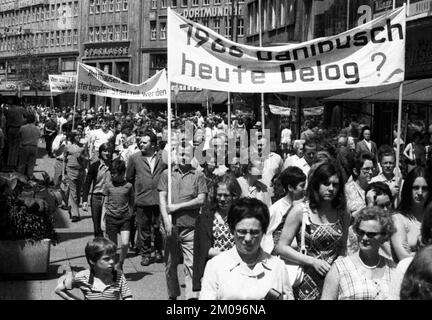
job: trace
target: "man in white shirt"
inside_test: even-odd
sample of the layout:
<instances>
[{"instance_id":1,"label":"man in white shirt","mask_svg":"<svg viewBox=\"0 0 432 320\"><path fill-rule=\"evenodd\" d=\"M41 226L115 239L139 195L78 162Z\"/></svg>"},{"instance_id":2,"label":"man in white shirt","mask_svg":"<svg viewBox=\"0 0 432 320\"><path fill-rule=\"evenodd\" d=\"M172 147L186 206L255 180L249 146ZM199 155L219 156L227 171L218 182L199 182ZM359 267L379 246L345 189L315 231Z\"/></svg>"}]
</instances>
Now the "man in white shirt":
<instances>
[{"instance_id":1,"label":"man in white shirt","mask_svg":"<svg viewBox=\"0 0 432 320\"><path fill-rule=\"evenodd\" d=\"M295 153L295 154L287 158L284 163L283 168L284 169L288 168L290 166L294 166L298 167L303 171L306 176L308 175L310 169L310 165L307 162L304 157L304 141L302 140L295 140L293 146Z\"/></svg>"},{"instance_id":2,"label":"man in white shirt","mask_svg":"<svg viewBox=\"0 0 432 320\"><path fill-rule=\"evenodd\" d=\"M108 143L108 141L115 135L112 131L108 129L107 123L103 120L102 120L100 129L97 129L93 131L90 144L90 158L92 162L97 161L98 154L97 150L99 150L99 147L104 143Z\"/></svg>"}]
</instances>

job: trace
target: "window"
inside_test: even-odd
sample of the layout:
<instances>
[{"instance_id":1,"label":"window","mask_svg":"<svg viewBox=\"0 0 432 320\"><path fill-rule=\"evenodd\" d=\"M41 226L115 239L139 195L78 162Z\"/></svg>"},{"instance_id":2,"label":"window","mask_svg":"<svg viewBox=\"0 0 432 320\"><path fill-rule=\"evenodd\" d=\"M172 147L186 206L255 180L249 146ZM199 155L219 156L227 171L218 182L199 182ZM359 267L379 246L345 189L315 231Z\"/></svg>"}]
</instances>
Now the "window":
<instances>
[{"instance_id":1,"label":"window","mask_svg":"<svg viewBox=\"0 0 432 320\"><path fill-rule=\"evenodd\" d=\"M285 9L285 5L284 1L281 1L280 4L280 26L284 26L285 24L285 15L286 17Z\"/></svg>"},{"instance_id":2,"label":"window","mask_svg":"<svg viewBox=\"0 0 432 320\"><path fill-rule=\"evenodd\" d=\"M157 34L157 32L156 21L150 21L150 32L151 30L150 36L150 40L156 40Z\"/></svg>"},{"instance_id":3,"label":"window","mask_svg":"<svg viewBox=\"0 0 432 320\"><path fill-rule=\"evenodd\" d=\"M120 11L121 9L121 0L116 0L116 11Z\"/></svg>"},{"instance_id":4,"label":"window","mask_svg":"<svg viewBox=\"0 0 432 320\"><path fill-rule=\"evenodd\" d=\"M150 57L150 66L149 70L150 76L154 75L156 72L162 69L166 68L167 64L167 58L166 54L151 54Z\"/></svg>"},{"instance_id":5,"label":"window","mask_svg":"<svg viewBox=\"0 0 432 320\"><path fill-rule=\"evenodd\" d=\"M54 4L52 5L51 6L51 19L55 19L55 15L56 9L55 11L56 5ZM90 14L94 13L92 11L92 6L91 4L92 0L90 3ZM28 15L27 20L27 22L30 16L30 13L28 11ZM93 1L93 11L94 9L94 0Z\"/></svg>"},{"instance_id":6,"label":"window","mask_svg":"<svg viewBox=\"0 0 432 320\"><path fill-rule=\"evenodd\" d=\"M107 1L109 0L102 0L102 13L106 13L107 11Z\"/></svg>"},{"instance_id":7,"label":"window","mask_svg":"<svg viewBox=\"0 0 432 320\"><path fill-rule=\"evenodd\" d=\"M94 28L90 27L89 30L89 42L94 42Z\"/></svg>"},{"instance_id":8,"label":"window","mask_svg":"<svg viewBox=\"0 0 432 320\"><path fill-rule=\"evenodd\" d=\"M187 7L188 5L188 0L182 0L181 5L183 7Z\"/></svg>"},{"instance_id":9,"label":"window","mask_svg":"<svg viewBox=\"0 0 432 320\"><path fill-rule=\"evenodd\" d=\"M115 41L119 41L121 38L120 26L118 25L116 25L115 28Z\"/></svg>"},{"instance_id":10,"label":"window","mask_svg":"<svg viewBox=\"0 0 432 320\"><path fill-rule=\"evenodd\" d=\"M41 8L36 8L36 21L40 21ZM13 17L13 25L15 21L15 17Z\"/></svg>"},{"instance_id":11,"label":"window","mask_svg":"<svg viewBox=\"0 0 432 320\"><path fill-rule=\"evenodd\" d=\"M199 0L192 0L192 6L198 6L199 4Z\"/></svg>"},{"instance_id":12,"label":"window","mask_svg":"<svg viewBox=\"0 0 432 320\"><path fill-rule=\"evenodd\" d=\"M58 46L60 45L60 31L56 31L56 44L55 42L56 46Z\"/></svg>"},{"instance_id":13,"label":"window","mask_svg":"<svg viewBox=\"0 0 432 320\"><path fill-rule=\"evenodd\" d=\"M40 20L43 21L45 20L45 9L46 8L42 7L40 9Z\"/></svg>"},{"instance_id":14,"label":"window","mask_svg":"<svg viewBox=\"0 0 432 320\"><path fill-rule=\"evenodd\" d=\"M214 25L213 30L218 33L220 33L220 18L214 18Z\"/></svg>"},{"instance_id":15,"label":"window","mask_svg":"<svg viewBox=\"0 0 432 320\"><path fill-rule=\"evenodd\" d=\"M108 41L113 41L114 39L113 30L113 26L108 26Z\"/></svg>"},{"instance_id":16,"label":"window","mask_svg":"<svg viewBox=\"0 0 432 320\"><path fill-rule=\"evenodd\" d=\"M123 11L127 11L128 9L128 0L124 0L123 3Z\"/></svg>"},{"instance_id":17,"label":"window","mask_svg":"<svg viewBox=\"0 0 432 320\"><path fill-rule=\"evenodd\" d=\"M67 45L70 46L72 45L72 30L68 30L67 33Z\"/></svg>"},{"instance_id":18,"label":"window","mask_svg":"<svg viewBox=\"0 0 432 320\"><path fill-rule=\"evenodd\" d=\"M208 0L203 0L203 5L204 5L206 6L210 4L210 1Z\"/></svg>"},{"instance_id":19,"label":"window","mask_svg":"<svg viewBox=\"0 0 432 320\"><path fill-rule=\"evenodd\" d=\"M160 38L161 40L165 40L166 38L166 26L167 26L166 22L161 22L160 25Z\"/></svg>"},{"instance_id":20,"label":"window","mask_svg":"<svg viewBox=\"0 0 432 320\"><path fill-rule=\"evenodd\" d=\"M176 8L177 6L177 0L172 0L171 2L171 6L172 8Z\"/></svg>"},{"instance_id":21,"label":"window","mask_svg":"<svg viewBox=\"0 0 432 320\"><path fill-rule=\"evenodd\" d=\"M50 46L53 47L55 46L55 32L51 32L50 35Z\"/></svg>"},{"instance_id":22,"label":"window","mask_svg":"<svg viewBox=\"0 0 432 320\"><path fill-rule=\"evenodd\" d=\"M214 4L217 5L221 4L221 0L214 0Z\"/></svg>"},{"instance_id":23,"label":"window","mask_svg":"<svg viewBox=\"0 0 432 320\"><path fill-rule=\"evenodd\" d=\"M46 47L48 48L50 44L50 32L46 32L45 37L45 47Z\"/></svg>"},{"instance_id":24,"label":"window","mask_svg":"<svg viewBox=\"0 0 432 320\"><path fill-rule=\"evenodd\" d=\"M95 33L94 31L95 37L95 42L99 42L100 40L99 27L95 27Z\"/></svg>"},{"instance_id":25,"label":"window","mask_svg":"<svg viewBox=\"0 0 432 320\"><path fill-rule=\"evenodd\" d=\"M231 17L226 17L225 20L225 36L231 38L232 34L231 29L232 31L231 24Z\"/></svg>"},{"instance_id":26,"label":"window","mask_svg":"<svg viewBox=\"0 0 432 320\"><path fill-rule=\"evenodd\" d=\"M244 20L243 18L239 18L237 21L237 36L239 37L243 37L244 35Z\"/></svg>"},{"instance_id":27,"label":"window","mask_svg":"<svg viewBox=\"0 0 432 320\"><path fill-rule=\"evenodd\" d=\"M202 23L203 26L208 27L209 27L209 19L207 18L203 18L201 23Z\"/></svg>"},{"instance_id":28,"label":"window","mask_svg":"<svg viewBox=\"0 0 432 320\"><path fill-rule=\"evenodd\" d=\"M79 14L79 2L75 1L74 4L73 14L76 18Z\"/></svg>"},{"instance_id":29,"label":"window","mask_svg":"<svg viewBox=\"0 0 432 320\"><path fill-rule=\"evenodd\" d=\"M151 3L151 9L157 9L157 2L159 1L155 0L152 0Z\"/></svg>"},{"instance_id":30,"label":"window","mask_svg":"<svg viewBox=\"0 0 432 320\"><path fill-rule=\"evenodd\" d=\"M73 44L76 45L78 44L78 29L74 29L73 38Z\"/></svg>"},{"instance_id":31,"label":"window","mask_svg":"<svg viewBox=\"0 0 432 320\"><path fill-rule=\"evenodd\" d=\"M61 61L61 70L62 72L71 71L75 71L77 67L76 59L72 58L63 58Z\"/></svg>"},{"instance_id":32,"label":"window","mask_svg":"<svg viewBox=\"0 0 432 320\"><path fill-rule=\"evenodd\" d=\"M128 40L128 25L122 25L122 40Z\"/></svg>"},{"instance_id":33,"label":"window","mask_svg":"<svg viewBox=\"0 0 432 320\"><path fill-rule=\"evenodd\" d=\"M164 9L167 7L166 2L166 0L161 0L161 8Z\"/></svg>"},{"instance_id":34,"label":"window","mask_svg":"<svg viewBox=\"0 0 432 320\"><path fill-rule=\"evenodd\" d=\"M96 0L95 7L95 13L98 14L100 13L100 6L101 8L100 4L100 0Z\"/></svg>"},{"instance_id":35,"label":"window","mask_svg":"<svg viewBox=\"0 0 432 320\"><path fill-rule=\"evenodd\" d=\"M67 31L63 30L61 32L61 44L63 47L66 43L66 32Z\"/></svg>"},{"instance_id":36,"label":"window","mask_svg":"<svg viewBox=\"0 0 432 320\"><path fill-rule=\"evenodd\" d=\"M114 12L114 0L109 0L109 12Z\"/></svg>"},{"instance_id":37,"label":"window","mask_svg":"<svg viewBox=\"0 0 432 320\"><path fill-rule=\"evenodd\" d=\"M107 40L107 29L104 25L101 29L101 33L102 37L100 38L102 38L102 42L106 42Z\"/></svg>"}]
</instances>

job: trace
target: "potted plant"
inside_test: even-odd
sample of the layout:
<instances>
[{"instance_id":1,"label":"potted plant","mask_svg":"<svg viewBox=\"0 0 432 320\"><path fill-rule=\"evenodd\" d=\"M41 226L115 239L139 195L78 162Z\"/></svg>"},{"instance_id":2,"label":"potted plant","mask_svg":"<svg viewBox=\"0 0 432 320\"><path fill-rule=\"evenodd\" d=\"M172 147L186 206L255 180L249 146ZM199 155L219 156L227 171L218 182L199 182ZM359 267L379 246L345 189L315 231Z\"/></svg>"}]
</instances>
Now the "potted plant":
<instances>
[{"instance_id":1,"label":"potted plant","mask_svg":"<svg viewBox=\"0 0 432 320\"><path fill-rule=\"evenodd\" d=\"M30 182L23 176L14 172L9 174L1 173L0 177L0 226L0 274L46 273L48 271L50 252L50 246L57 243L57 235L53 226L53 220L52 209L44 199L36 198L35 194L43 186L38 182Z\"/></svg>"}]
</instances>

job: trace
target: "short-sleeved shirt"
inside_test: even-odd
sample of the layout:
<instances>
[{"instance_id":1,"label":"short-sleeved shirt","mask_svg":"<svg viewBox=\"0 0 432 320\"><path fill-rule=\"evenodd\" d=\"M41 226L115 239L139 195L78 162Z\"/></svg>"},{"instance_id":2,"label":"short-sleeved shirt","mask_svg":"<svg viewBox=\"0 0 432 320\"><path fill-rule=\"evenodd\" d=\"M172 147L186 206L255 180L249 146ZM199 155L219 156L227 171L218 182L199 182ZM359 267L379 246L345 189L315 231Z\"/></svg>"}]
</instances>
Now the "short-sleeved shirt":
<instances>
[{"instance_id":1,"label":"short-sleeved shirt","mask_svg":"<svg viewBox=\"0 0 432 320\"><path fill-rule=\"evenodd\" d=\"M128 298L132 298L132 294L129 288L123 273L116 271L113 272L113 278L115 279L113 283L104 287L104 288L95 285L94 280L94 275L88 270L84 270L77 273L74 278L74 282L73 287L78 288L82 291L85 300L119 300Z\"/></svg>"},{"instance_id":2,"label":"short-sleeved shirt","mask_svg":"<svg viewBox=\"0 0 432 320\"><path fill-rule=\"evenodd\" d=\"M187 173L182 173L178 166L174 166L172 172L172 179L171 183L172 187L171 201L174 204L187 202L195 198L200 194L206 194L208 191L205 177L203 173L199 172L192 168ZM200 212L200 208L193 209L179 210L172 214L172 224L180 227L194 227L196 218ZM168 191L168 172L166 169L161 175L158 186L158 191Z\"/></svg>"},{"instance_id":3,"label":"short-sleeved shirt","mask_svg":"<svg viewBox=\"0 0 432 320\"><path fill-rule=\"evenodd\" d=\"M103 194L107 197L105 202L106 214L117 219L122 219L127 217L130 215L129 206L129 202L133 194L133 187L131 183L125 181L125 182L119 184L109 181L104 187Z\"/></svg>"}]
</instances>

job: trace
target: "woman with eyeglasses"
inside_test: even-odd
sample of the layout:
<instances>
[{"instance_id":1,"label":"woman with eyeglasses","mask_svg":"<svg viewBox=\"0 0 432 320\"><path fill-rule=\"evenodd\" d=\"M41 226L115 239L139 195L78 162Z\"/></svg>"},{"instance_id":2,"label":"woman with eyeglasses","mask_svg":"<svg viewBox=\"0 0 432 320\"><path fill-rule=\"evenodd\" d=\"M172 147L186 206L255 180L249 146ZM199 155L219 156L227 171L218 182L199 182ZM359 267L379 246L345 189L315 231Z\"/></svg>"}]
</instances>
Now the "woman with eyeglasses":
<instances>
[{"instance_id":1,"label":"woman with eyeglasses","mask_svg":"<svg viewBox=\"0 0 432 320\"><path fill-rule=\"evenodd\" d=\"M201 279L203 275L205 266L208 260L224 251L231 249L234 245L234 238L230 231L227 221L229 207L234 199L240 198L241 190L236 178L232 174L228 173L223 176L216 178L215 187L211 189L214 194L210 194L210 201L208 210L204 210L198 217L195 224L195 228L193 258L193 291L201 291Z\"/></svg>"},{"instance_id":2,"label":"woman with eyeglasses","mask_svg":"<svg viewBox=\"0 0 432 320\"><path fill-rule=\"evenodd\" d=\"M316 300L320 298L325 276L330 269L332 263L341 255L345 255L350 216L346 209L346 204L342 184L342 177L340 171L334 162L320 164L311 174L306 193L307 201L296 205L288 215L279 240L276 251L283 259L303 266L304 274L303 281L294 289L294 295L297 300ZM305 219L305 243L308 254L303 254L291 247L294 237L297 243L301 243L301 227Z\"/></svg>"},{"instance_id":3,"label":"woman with eyeglasses","mask_svg":"<svg viewBox=\"0 0 432 320\"><path fill-rule=\"evenodd\" d=\"M396 299L396 294L393 290L392 282L396 280L395 271L395 263L379 254L379 248L394 232L394 225L390 213L378 207L369 207L360 211L356 217L353 226L357 235L360 250L356 253L345 257L339 257L333 264L325 279L321 300L381 300Z\"/></svg>"},{"instance_id":4,"label":"woman with eyeglasses","mask_svg":"<svg viewBox=\"0 0 432 320\"><path fill-rule=\"evenodd\" d=\"M414 255L418 248L417 246L420 235L420 229L424 216L424 211L426 207L430 202L432 193L430 190L432 183L430 176L423 167L417 167L410 171L402 187L401 196L401 201L398 210L399 212L393 215L393 219L397 230L391 238L391 243L394 261L398 262L403 259Z\"/></svg>"},{"instance_id":5,"label":"woman with eyeglasses","mask_svg":"<svg viewBox=\"0 0 432 320\"><path fill-rule=\"evenodd\" d=\"M234 201L228 212L227 222L234 237L235 246L229 250L222 252L207 262L202 281L200 300L236 300L293 299L292 292L284 262L280 259L263 251L260 244L263 236L266 232L269 222L269 212L267 206L259 200L252 198L241 198Z\"/></svg>"}]
</instances>

